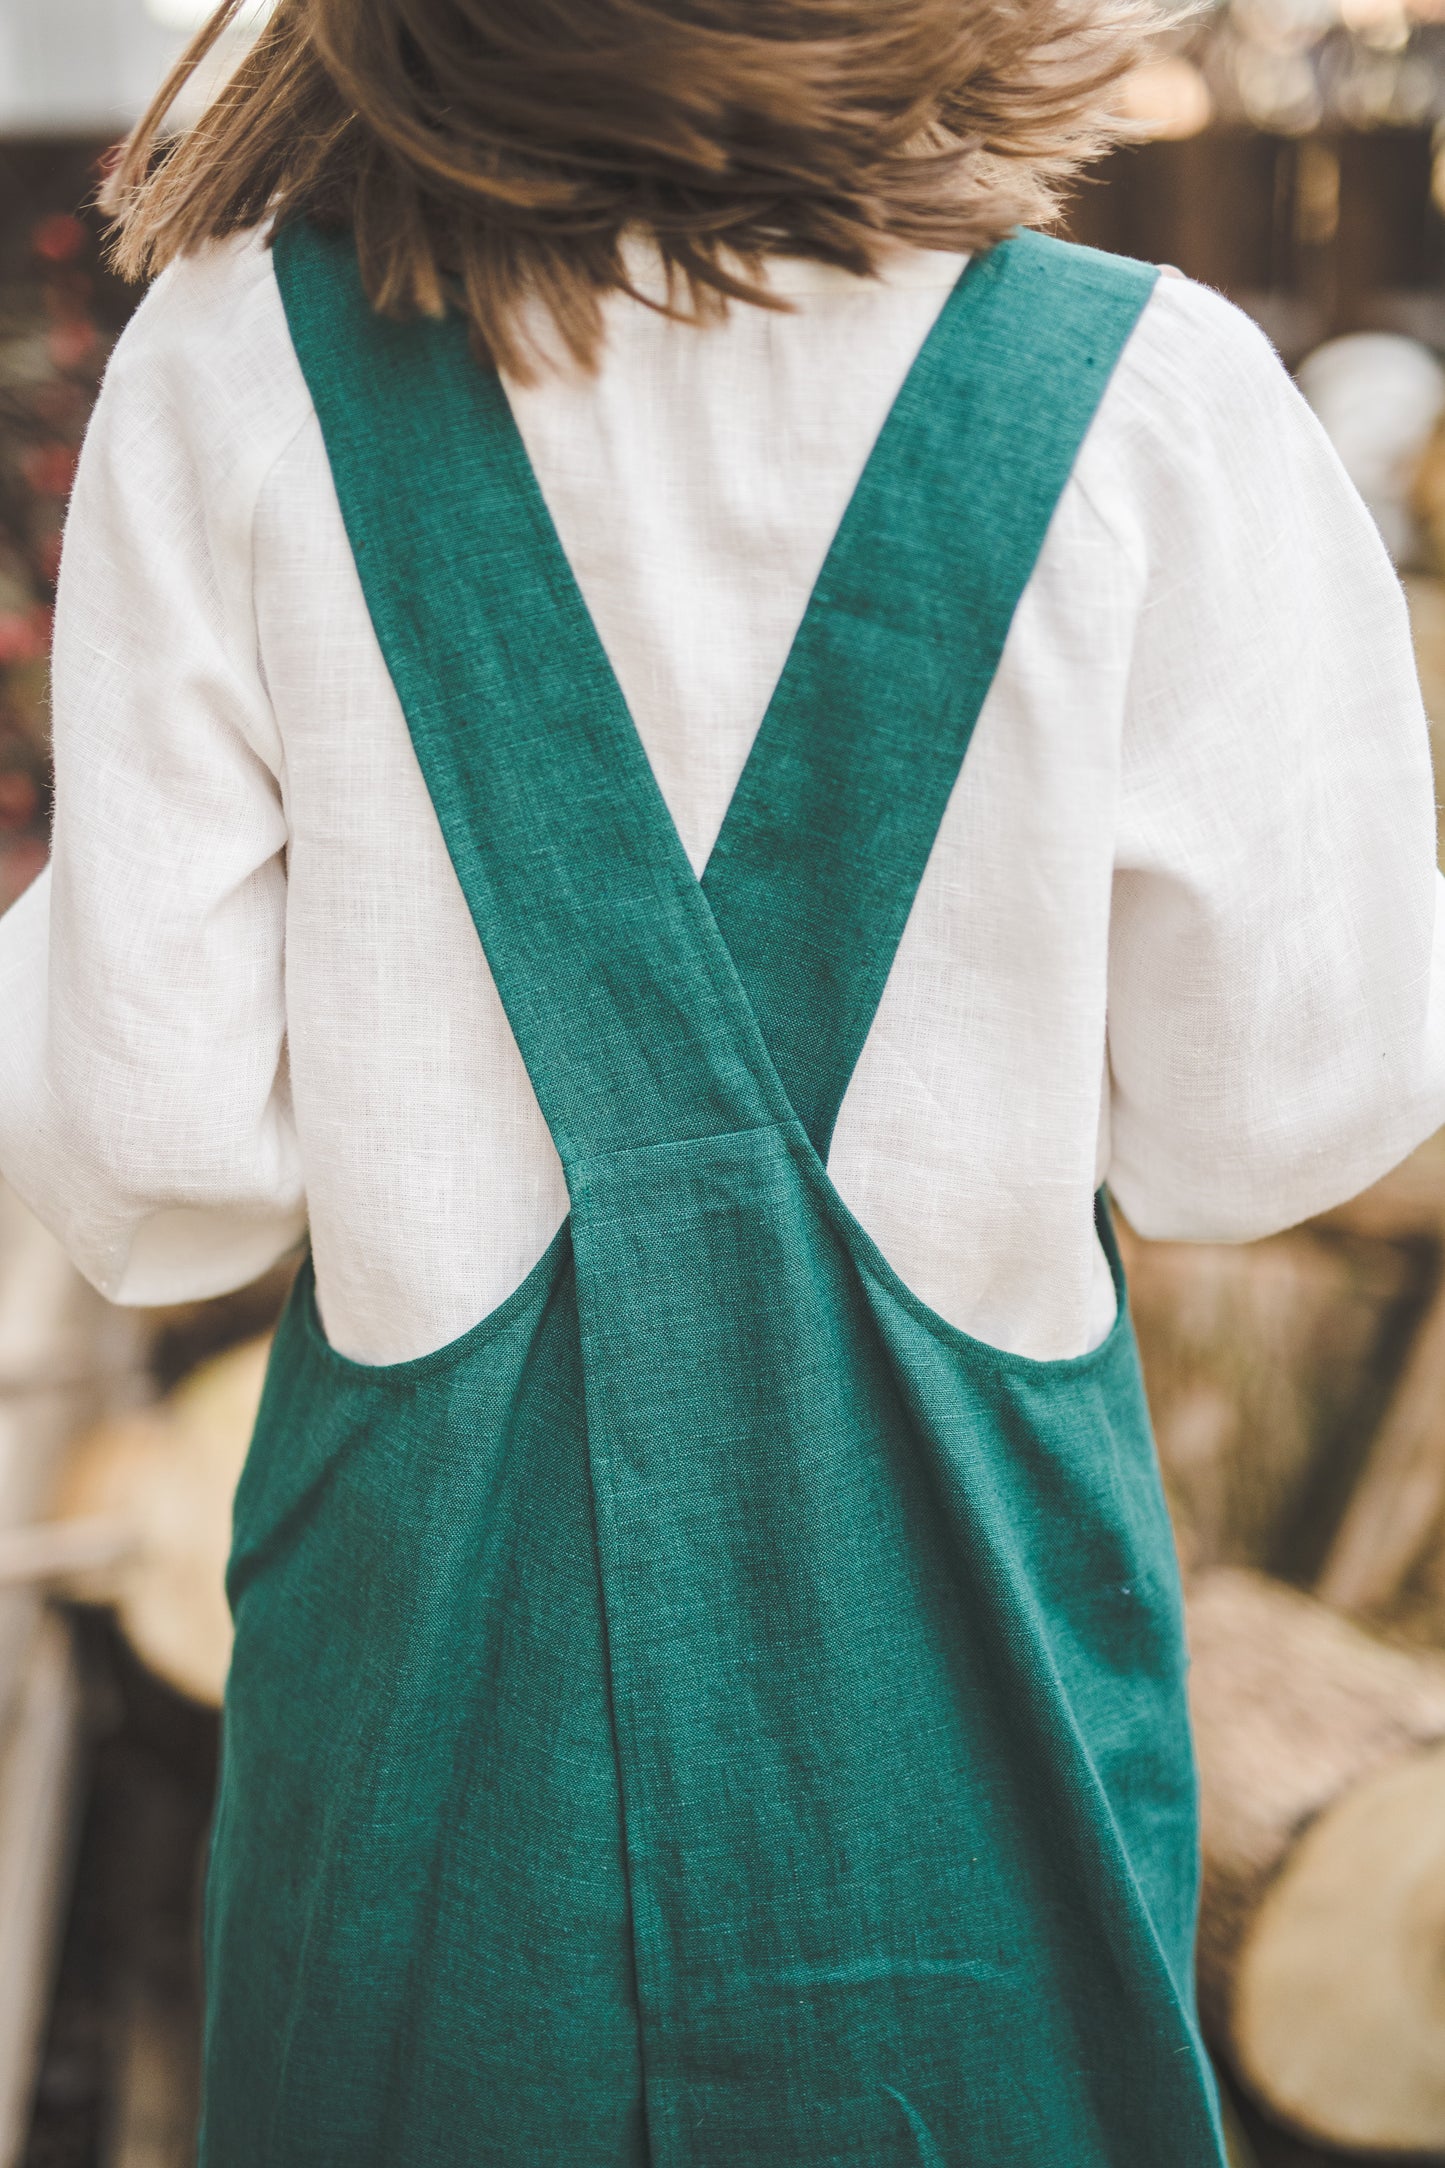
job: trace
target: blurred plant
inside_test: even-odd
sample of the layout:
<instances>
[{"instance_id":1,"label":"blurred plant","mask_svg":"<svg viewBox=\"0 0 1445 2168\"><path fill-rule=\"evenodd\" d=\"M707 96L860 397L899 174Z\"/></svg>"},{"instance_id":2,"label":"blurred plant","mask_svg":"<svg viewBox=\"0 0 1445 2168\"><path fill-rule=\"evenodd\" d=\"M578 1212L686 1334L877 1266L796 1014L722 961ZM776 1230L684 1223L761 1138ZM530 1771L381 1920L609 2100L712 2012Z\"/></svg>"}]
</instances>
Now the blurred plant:
<instances>
[{"instance_id":1,"label":"blurred plant","mask_svg":"<svg viewBox=\"0 0 1445 2168\"><path fill-rule=\"evenodd\" d=\"M97 293L108 283L100 264L98 230L74 211L49 209L31 216L27 231L10 236L5 277L0 278L0 909L13 899L43 865L50 793L48 743L49 652L63 518L85 428L114 336L115 324L102 322Z\"/></svg>"}]
</instances>

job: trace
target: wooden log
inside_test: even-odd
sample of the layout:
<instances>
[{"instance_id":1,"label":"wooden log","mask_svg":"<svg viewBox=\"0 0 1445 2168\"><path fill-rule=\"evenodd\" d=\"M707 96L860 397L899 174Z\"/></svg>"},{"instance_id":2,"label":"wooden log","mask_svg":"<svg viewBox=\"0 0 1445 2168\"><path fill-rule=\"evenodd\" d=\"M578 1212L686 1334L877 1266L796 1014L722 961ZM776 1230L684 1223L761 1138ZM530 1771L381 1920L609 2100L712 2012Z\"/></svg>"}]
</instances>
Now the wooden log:
<instances>
[{"instance_id":1,"label":"wooden log","mask_svg":"<svg viewBox=\"0 0 1445 2168\"><path fill-rule=\"evenodd\" d=\"M1207 2028L1246 2086L1273 2116L1316 2142L1383 2153L1445 2153L1445 1664L1445 1657L1384 1644L1312 1599L1252 1573L1227 1569L1201 1576L1189 1590L1193 1710L1200 1767L1205 1868L1199 1954L1201 2006Z\"/></svg>"},{"instance_id":2,"label":"wooden log","mask_svg":"<svg viewBox=\"0 0 1445 2168\"><path fill-rule=\"evenodd\" d=\"M154 1983L138 1975L124 1982L115 2046L114 2093L104 2151L105 2168L194 2168L199 2107L200 2044L193 2010L175 1998L157 1993Z\"/></svg>"},{"instance_id":3,"label":"wooden log","mask_svg":"<svg viewBox=\"0 0 1445 2168\"><path fill-rule=\"evenodd\" d=\"M1318 1593L1328 1602L1361 1615L1388 1611L1438 1531L1445 1511L1445 1276L1442 1272L1433 1300L1412 1346L1317 1582Z\"/></svg>"},{"instance_id":4,"label":"wooden log","mask_svg":"<svg viewBox=\"0 0 1445 2168\"><path fill-rule=\"evenodd\" d=\"M0 1590L7 1575L20 1580L28 1567L62 1573L73 1595L115 1606L122 1629L141 1660L180 1692L203 1703L219 1705L230 1655L231 1625L224 1590L233 1494L245 1458L264 1380L270 1342L259 1338L208 1360L157 1406L107 1420L77 1440L58 1495L58 1521L0 1538Z\"/></svg>"},{"instance_id":5,"label":"wooden log","mask_svg":"<svg viewBox=\"0 0 1445 2168\"><path fill-rule=\"evenodd\" d=\"M1445 1133L1442 1129L1370 1188L1320 1216L1312 1225L1325 1233L1340 1233L1389 1242L1419 1241L1438 1246L1445 1237ZM1445 617L1442 613L1442 639L1445 635ZM1445 597L1442 593L1442 610L1445 614Z\"/></svg>"},{"instance_id":6,"label":"wooden log","mask_svg":"<svg viewBox=\"0 0 1445 2168\"><path fill-rule=\"evenodd\" d=\"M41 1600L37 1574L15 1573L0 1590L0 2168L12 2168L24 2152L37 2050L67 1891L81 1724L79 1692L66 1631ZM76 1428L134 1395L142 1362L141 1329L133 1314L113 1309L85 1284L56 1243L10 1192L0 1186L0 1545L11 1544L10 1564L25 1564L28 1539L16 1533L50 1511L62 1456Z\"/></svg>"},{"instance_id":7,"label":"wooden log","mask_svg":"<svg viewBox=\"0 0 1445 2168\"><path fill-rule=\"evenodd\" d=\"M1228 2097L1221 2095L1221 2107L1228 2168L1260 2168L1256 2154Z\"/></svg>"},{"instance_id":8,"label":"wooden log","mask_svg":"<svg viewBox=\"0 0 1445 2168\"><path fill-rule=\"evenodd\" d=\"M1436 1137L1380 1183L1330 1217L1334 1227L1427 1244L1433 1249L1433 1291L1316 1582L1317 1593L1330 1604L1366 1616L1388 1616L1422 1560L1440 1541L1445 1522L1445 1138Z\"/></svg>"},{"instance_id":9,"label":"wooden log","mask_svg":"<svg viewBox=\"0 0 1445 2168\"><path fill-rule=\"evenodd\" d=\"M116 1515L39 1522L12 1529L0 1529L0 1590L17 1587L62 1585L68 1588L95 1575L113 1572L134 1549L138 1537L130 1520Z\"/></svg>"},{"instance_id":10,"label":"wooden log","mask_svg":"<svg viewBox=\"0 0 1445 2168\"><path fill-rule=\"evenodd\" d=\"M1306 1575L1316 1562L1384 1398L1389 1360L1419 1301L1430 1266L1429 1251L1375 1238L1303 1230L1244 1246L1143 1243L1120 1227L1162 1467L1182 1556L1190 1569L1237 1563ZM1318 1526L1313 1556L1296 1557L1309 1523Z\"/></svg>"},{"instance_id":11,"label":"wooden log","mask_svg":"<svg viewBox=\"0 0 1445 2168\"><path fill-rule=\"evenodd\" d=\"M16 2168L24 2152L34 2078L63 1917L77 1810L81 1736L80 1689L67 1628L53 1612L41 1611L17 1673L0 1762L0 2164Z\"/></svg>"},{"instance_id":12,"label":"wooden log","mask_svg":"<svg viewBox=\"0 0 1445 2168\"><path fill-rule=\"evenodd\" d=\"M1163 1470L1186 1567L1247 1563L1309 1582L1334 1607L1393 1624L1408 1609L1435 1617L1442 1605L1415 1586L1445 1551L1445 1136L1444 1131L1369 1190L1298 1231L1243 1247L1142 1243L1120 1227Z\"/></svg>"}]
</instances>

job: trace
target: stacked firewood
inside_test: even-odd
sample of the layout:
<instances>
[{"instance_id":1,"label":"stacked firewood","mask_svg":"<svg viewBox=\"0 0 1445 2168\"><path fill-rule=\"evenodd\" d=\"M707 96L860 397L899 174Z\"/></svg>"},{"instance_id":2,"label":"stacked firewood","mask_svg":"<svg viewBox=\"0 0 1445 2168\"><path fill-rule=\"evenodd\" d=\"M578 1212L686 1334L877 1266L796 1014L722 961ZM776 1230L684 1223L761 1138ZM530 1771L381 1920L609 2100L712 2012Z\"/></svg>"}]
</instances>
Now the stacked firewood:
<instances>
[{"instance_id":1,"label":"stacked firewood","mask_svg":"<svg viewBox=\"0 0 1445 2168\"><path fill-rule=\"evenodd\" d=\"M1200 1950L1201 2005L1207 2030L1245 2087L1280 2123L1326 2145L1379 2155L1445 2156L1445 1140L1437 1140L1373 1191L1314 1226L1241 1250L1127 1243L1141 1343L1186 1580L1206 1859Z\"/></svg>"}]
</instances>

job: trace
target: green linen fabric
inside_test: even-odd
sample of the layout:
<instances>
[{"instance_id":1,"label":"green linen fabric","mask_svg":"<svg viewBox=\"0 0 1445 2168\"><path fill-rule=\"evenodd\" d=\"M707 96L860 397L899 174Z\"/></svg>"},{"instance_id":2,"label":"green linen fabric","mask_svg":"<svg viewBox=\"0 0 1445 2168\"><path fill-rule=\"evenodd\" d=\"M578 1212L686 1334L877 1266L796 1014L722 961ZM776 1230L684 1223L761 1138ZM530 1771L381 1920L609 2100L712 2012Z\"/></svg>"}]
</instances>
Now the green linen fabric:
<instances>
[{"instance_id":1,"label":"green linen fabric","mask_svg":"<svg viewBox=\"0 0 1445 2168\"><path fill-rule=\"evenodd\" d=\"M1111 1336L1083 1358L1041 1363L983 1346L933 1313L902 1284L828 1182L826 1144L1010 623L1089 421L1153 281L1143 268L1021 234L969 267L909 375L839 531L703 881L694 879L549 519L495 375L473 363L459 323L391 325L367 310L349 241L297 224L277 237L277 272L372 618L456 869L567 1174L571 1215L527 1280L492 1316L436 1354L374 1370L327 1345L306 1270L282 1326L236 1510L230 1589L237 1625L208 1903L205 2168L1129 2168L1220 2168L1223 2143L1191 1993L1198 1846L1177 1575L1124 1298Z\"/></svg>"}]
</instances>

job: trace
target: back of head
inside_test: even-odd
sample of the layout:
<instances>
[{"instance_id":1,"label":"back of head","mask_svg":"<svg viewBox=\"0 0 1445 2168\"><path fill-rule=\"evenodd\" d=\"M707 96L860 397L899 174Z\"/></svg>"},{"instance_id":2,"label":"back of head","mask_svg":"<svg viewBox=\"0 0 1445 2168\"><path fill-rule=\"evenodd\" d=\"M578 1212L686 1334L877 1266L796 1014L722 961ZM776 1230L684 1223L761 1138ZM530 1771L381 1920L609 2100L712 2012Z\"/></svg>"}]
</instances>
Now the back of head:
<instances>
[{"instance_id":1,"label":"back of head","mask_svg":"<svg viewBox=\"0 0 1445 2168\"><path fill-rule=\"evenodd\" d=\"M102 200L118 218L117 263L136 276L205 241L299 215L353 230L370 298L386 314L465 312L480 350L524 376L536 363L521 305L540 301L577 361L595 359L605 291L629 287L623 236L641 232L661 248L676 309L703 317L738 299L774 305L758 273L768 255L808 256L866 274L887 242L972 251L1054 213L1060 184L1110 140L1110 93L1155 26L1151 0L281 0L241 67L192 129L167 140L163 126L176 94L244 2L223 0L127 143Z\"/></svg>"}]
</instances>

